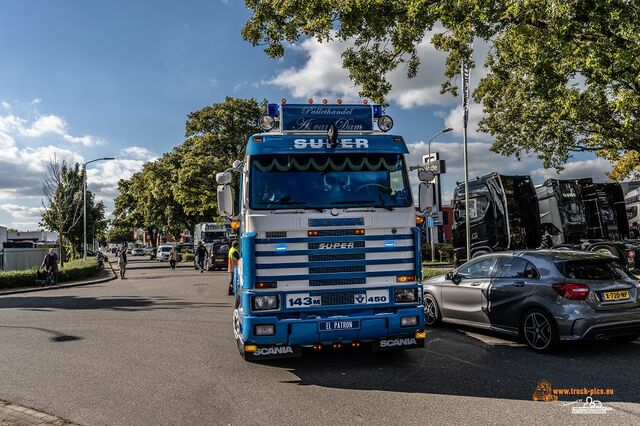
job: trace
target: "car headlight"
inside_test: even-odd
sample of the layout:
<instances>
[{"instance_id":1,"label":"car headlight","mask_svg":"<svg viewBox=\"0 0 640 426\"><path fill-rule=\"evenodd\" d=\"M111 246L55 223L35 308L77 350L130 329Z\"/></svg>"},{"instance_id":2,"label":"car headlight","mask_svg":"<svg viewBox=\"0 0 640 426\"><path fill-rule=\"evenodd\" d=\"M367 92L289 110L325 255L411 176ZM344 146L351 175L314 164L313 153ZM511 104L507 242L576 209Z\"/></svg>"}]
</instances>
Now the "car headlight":
<instances>
[{"instance_id":1,"label":"car headlight","mask_svg":"<svg viewBox=\"0 0 640 426\"><path fill-rule=\"evenodd\" d=\"M395 289L395 303L402 303L413 302L417 301L417 288L401 288L399 289Z\"/></svg>"},{"instance_id":2,"label":"car headlight","mask_svg":"<svg viewBox=\"0 0 640 426\"><path fill-rule=\"evenodd\" d=\"M273 310L278 309L279 305L279 297L276 295L262 295L258 296L253 296L253 306L254 310Z\"/></svg>"}]
</instances>

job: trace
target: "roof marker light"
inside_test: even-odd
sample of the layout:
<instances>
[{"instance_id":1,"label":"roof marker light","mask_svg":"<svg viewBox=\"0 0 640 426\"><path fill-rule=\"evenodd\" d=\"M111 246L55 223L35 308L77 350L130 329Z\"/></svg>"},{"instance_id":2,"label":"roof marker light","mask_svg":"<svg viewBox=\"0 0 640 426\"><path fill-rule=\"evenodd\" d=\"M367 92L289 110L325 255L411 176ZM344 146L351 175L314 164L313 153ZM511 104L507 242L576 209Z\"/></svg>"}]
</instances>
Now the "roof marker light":
<instances>
[{"instance_id":1,"label":"roof marker light","mask_svg":"<svg viewBox=\"0 0 640 426\"><path fill-rule=\"evenodd\" d=\"M325 104L329 103L328 102L328 101L325 97L323 100L322 98L322 103Z\"/></svg>"},{"instance_id":2,"label":"roof marker light","mask_svg":"<svg viewBox=\"0 0 640 426\"><path fill-rule=\"evenodd\" d=\"M373 118L380 118L382 115L383 117L383 112L382 105L377 105L377 104L372 106L373 110Z\"/></svg>"},{"instance_id":3,"label":"roof marker light","mask_svg":"<svg viewBox=\"0 0 640 426\"><path fill-rule=\"evenodd\" d=\"M281 104L286 104L287 100L286 102L286 98L282 98L281 100Z\"/></svg>"},{"instance_id":4,"label":"roof marker light","mask_svg":"<svg viewBox=\"0 0 640 426\"><path fill-rule=\"evenodd\" d=\"M368 103L368 99L363 99L362 103L365 105L369 104Z\"/></svg>"},{"instance_id":5,"label":"roof marker light","mask_svg":"<svg viewBox=\"0 0 640 426\"><path fill-rule=\"evenodd\" d=\"M313 104L314 102L315 101L311 98L310 98L307 100L308 104Z\"/></svg>"},{"instance_id":6,"label":"roof marker light","mask_svg":"<svg viewBox=\"0 0 640 426\"><path fill-rule=\"evenodd\" d=\"M338 105L342 104L342 99L338 98L336 102Z\"/></svg>"}]
</instances>

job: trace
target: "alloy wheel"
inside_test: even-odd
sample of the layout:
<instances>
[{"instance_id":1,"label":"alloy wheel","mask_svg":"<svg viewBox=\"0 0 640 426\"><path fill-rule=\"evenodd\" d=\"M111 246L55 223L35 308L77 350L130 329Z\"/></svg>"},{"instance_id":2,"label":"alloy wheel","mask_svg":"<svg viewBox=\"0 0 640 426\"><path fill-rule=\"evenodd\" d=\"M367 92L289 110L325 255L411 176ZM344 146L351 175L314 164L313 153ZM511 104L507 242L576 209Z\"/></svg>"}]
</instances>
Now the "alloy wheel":
<instances>
[{"instance_id":1,"label":"alloy wheel","mask_svg":"<svg viewBox=\"0 0 640 426\"><path fill-rule=\"evenodd\" d=\"M524 323L524 335L527 342L533 349L542 351L548 348L552 342L552 326L546 316L539 312L531 312L526 316Z\"/></svg>"},{"instance_id":2,"label":"alloy wheel","mask_svg":"<svg viewBox=\"0 0 640 426\"><path fill-rule=\"evenodd\" d=\"M436 305L434 300L430 297L425 297L425 323L428 325L435 325L438 320L438 314Z\"/></svg>"}]
</instances>

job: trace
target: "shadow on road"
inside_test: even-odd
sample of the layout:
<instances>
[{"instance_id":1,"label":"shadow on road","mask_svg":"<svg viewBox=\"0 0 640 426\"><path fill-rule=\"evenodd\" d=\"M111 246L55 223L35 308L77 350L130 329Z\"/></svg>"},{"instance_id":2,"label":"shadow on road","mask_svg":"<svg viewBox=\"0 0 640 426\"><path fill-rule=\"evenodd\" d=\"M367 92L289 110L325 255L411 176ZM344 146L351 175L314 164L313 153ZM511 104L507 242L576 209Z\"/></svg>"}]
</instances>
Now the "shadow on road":
<instances>
[{"instance_id":1,"label":"shadow on road","mask_svg":"<svg viewBox=\"0 0 640 426\"><path fill-rule=\"evenodd\" d=\"M51 334L50 340L56 342L65 342L82 340L82 337L64 334L57 331L39 327L23 326L12 326L0 325L0 328L11 329L29 329L34 330L41 331L45 333Z\"/></svg>"},{"instance_id":2,"label":"shadow on road","mask_svg":"<svg viewBox=\"0 0 640 426\"><path fill-rule=\"evenodd\" d=\"M604 402L623 401L636 403L640 401L640 386L636 383L640 373L640 344L613 344L606 342L586 342L567 346L557 354L545 355L534 353L523 347L496 344L488 345L465 336L455 330L441 329L431 333L426 349L374 354L367 349L314 352L306 352L301 359L273 361L269 365L288 369L300 379L294 383L334 388L357 390L375 390L509 399L530 400L538 382L546 378L554 388L606 388L615 390L615 395L599 398ZM561 395L560 400L575 401L587 395Z\"/></svg>"},{"instance_id":3,"label":"shadow on road","mask_svg":"<svg viewBox=\"0 0 640 426\"><path fill-rule=\"evenodd\" d=\"M36 310L114 310L130 311L151 310L169 309L231 307L233 303L210 303L190 302L175 300L168 300L161 298L113 297L109 298L70 296L33 296L29 297L4 297L0 298L0 309L6 309L11 308L15 309Z\"/></svg>"}]
</instances>

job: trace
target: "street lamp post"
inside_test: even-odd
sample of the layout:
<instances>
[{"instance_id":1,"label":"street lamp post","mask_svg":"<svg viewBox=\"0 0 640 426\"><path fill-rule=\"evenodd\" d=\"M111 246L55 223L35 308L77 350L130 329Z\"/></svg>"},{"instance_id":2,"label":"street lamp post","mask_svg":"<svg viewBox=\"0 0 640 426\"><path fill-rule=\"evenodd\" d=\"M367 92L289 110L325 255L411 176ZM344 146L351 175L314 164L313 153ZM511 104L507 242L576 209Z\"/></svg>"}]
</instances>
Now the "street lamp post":
<instances>
[{"instance_id":1,"label":"street lamp post","mask_svg":"<svg viewBox=\"0 0 640 426\"><path fill-rule=\"evenodd\" d=\"M95 162L100 161L114 160L116 158L110 157L104 157L85 162L83 165L83 258L86 259L87 255L87 215L86 202L87 182L86 169L88 164Z\"/></svg>"},{"instance_id":2,"label":"street lamp post","mask_svg":"<svg viewBox=\"0 0 640 426\"><path fill-rule=\"evenodd\" d=\"M450 128L445 128L434 135L429 139L428 144L428 152L429 166L429 170L431 170L430 164L431 162L431 146L430 148L431 143L435 138L441 134L450 132L454 129ZM431 257L432 262L435 262L435 253L434 234L434 230L435 226L430 227ZM440 197L440 194L437 195Z\"/></svg>"}]
</instances>

